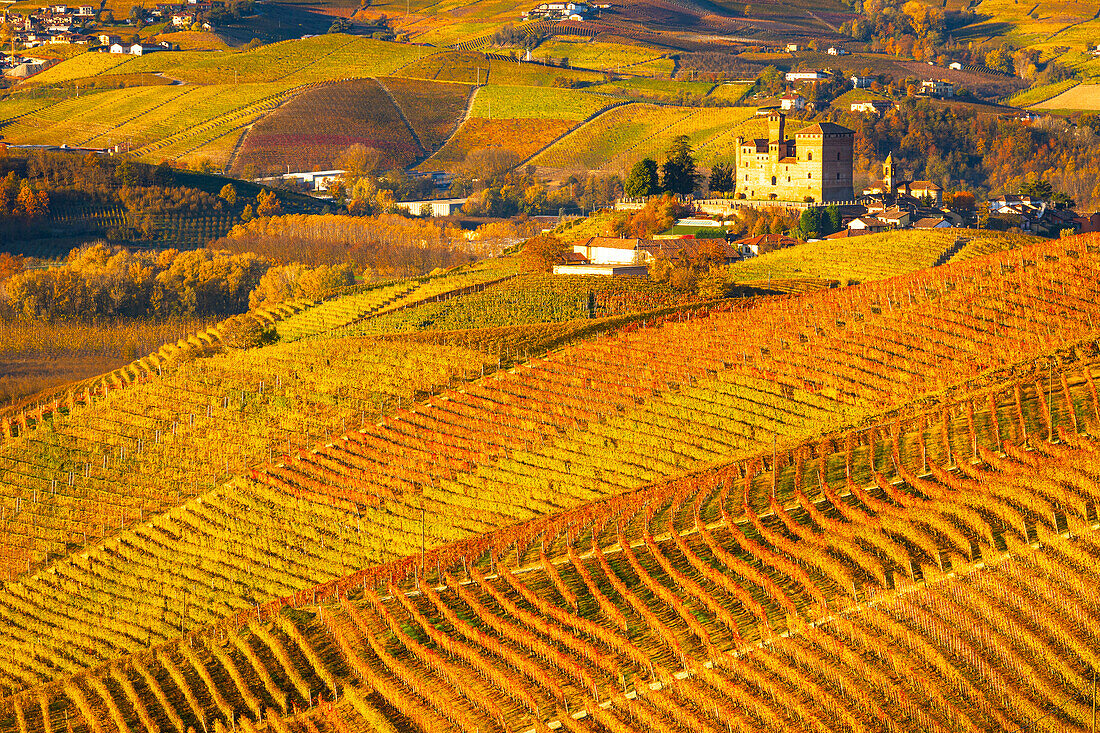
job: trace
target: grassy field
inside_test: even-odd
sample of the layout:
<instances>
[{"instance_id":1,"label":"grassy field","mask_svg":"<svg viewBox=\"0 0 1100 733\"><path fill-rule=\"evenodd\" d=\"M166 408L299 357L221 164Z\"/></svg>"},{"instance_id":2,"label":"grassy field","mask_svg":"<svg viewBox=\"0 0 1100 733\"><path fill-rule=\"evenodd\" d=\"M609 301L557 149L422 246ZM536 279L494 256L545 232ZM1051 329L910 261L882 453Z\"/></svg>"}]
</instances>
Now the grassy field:
<instances>
[{"instance_id":1,"label":"grassy field","mask_svg":"<svg viewBox=\"0 0 1100 733\"><path fill-rule=\"evenodd\" d=\"M65 100L14 120L3 128L6 138L14 142L103 146L121 145L123 149L153 160L164 158L185 158L196 149L241 128L272 107L292 86L284 83L264 84L243 84L236 85L196 86L192 85L141 87L99 92Z\"/></svg>"},{"instance_id":2,"label":"grassy field","mask_svg":"<svg viewBox=\"0 0 1100 733\"><path fill-rule=\"evenodd\" d=\"M726 83L722 83L714 86L708 97L719 100L736 104L742 99L751 86L747 84Z\"/></svg>"},{"instance_id":3,"label":"grassy field","mask_svg":"<svg viewBox=\"0 0 1100 733\"><path fill-rule=\"evenodd\" d=\"M288 81L300 83L354 77L388 75L431 51L422 47L405 44L390 43L340 34L329 34L312 38L268 44L252 50L230 51L187 50L175 52L163 52L136 57L93 53L82 54L60 64L34 79L68 81L102 73L161 72L183 81L200 84Z\"/></svg>"},{"instance_id":4,"label":"grassy field","mask_svg":"<svg viewBox=\"0 0 1100 733\"><path fill-rule=\"evenodd\" d=\"M674 121L689 115L689 110L671 109L645 103L633 103L611 109L570 134L530 161L535 165L552 168L583 170L599 168L612 158L629 150L640 140L648 138Z\"/></svg>"},{"instance_id":5,"label":"grassy field","mask_svg":"<svg viewBox=\"0 0 1100 733\"><path fill-rule=\"evenodd\" d=\"M62 62L29 79L27 83L31 85L61 83L98 75L104 73L132 60L131 56L121 54L97 53L88 52Z\"/></svg>"}]
</instances>

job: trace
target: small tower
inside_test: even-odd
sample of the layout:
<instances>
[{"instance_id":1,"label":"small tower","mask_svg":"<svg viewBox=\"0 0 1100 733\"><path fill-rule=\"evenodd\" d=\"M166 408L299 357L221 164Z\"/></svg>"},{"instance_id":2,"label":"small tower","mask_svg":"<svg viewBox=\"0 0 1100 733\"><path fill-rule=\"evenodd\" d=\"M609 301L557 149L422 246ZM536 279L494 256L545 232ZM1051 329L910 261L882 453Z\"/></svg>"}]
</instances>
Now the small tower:
<instances>
[{"instance_id":1,"label":"small tower","mask_svg":"<svg viewBox=\"0 0 1100 733\"><path fill-rule=\"evenodd\" d=\"M891 152L884 161L883 168L884 194L893 194L895 191L895 186L894 165Z\"/></svg>"},{"instance_id":2,"label":"small tower","mask_svg":"<svg viewBox=\"0 0 1100 733\"><path fill-rule=\"evenodd\" d=\"M781 112L777 110L771 112L768 117L769 143L776 142L783 144L786 142L785 135L785 115Z\"/></svg>"}]
</instances>

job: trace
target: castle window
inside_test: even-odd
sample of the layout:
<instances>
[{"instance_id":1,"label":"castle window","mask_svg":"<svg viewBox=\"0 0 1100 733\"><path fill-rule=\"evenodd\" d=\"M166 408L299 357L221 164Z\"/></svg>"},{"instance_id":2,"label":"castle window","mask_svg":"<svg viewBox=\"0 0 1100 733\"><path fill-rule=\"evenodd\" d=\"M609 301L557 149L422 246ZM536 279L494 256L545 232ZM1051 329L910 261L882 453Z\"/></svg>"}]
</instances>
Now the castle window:
<instances>
[{"instance_id":1,"label":"castle window","mask_svg":"<svg viewBox=\"0 0 1100 733\"><path fill-rule=\"evenodd\" d=\"M791 178L788 174L787 179L788 184L790 181L791 183Z\"/></svg>"},{"instance_id":2,"label":"castle window","mask_svg":"<svg viewBox=\"0 0 1100 733\"><path fill-rule=\"evenodd\" d=\"M809 172L807 177L809 178L807 179L812 179L812 172Z\"/></svg>"},{"instance_id":3,"label":"castle window","mask_svg":"<svg viewBox=\"0 0 1100 733\"><path fill-rule=\"evenodd\" d=\"M837 159L838 161L841 160L841 154L838 150L837 155Z\"/></svg>"},{"instance_id":4,"label":"castle window","mask_svg":"<svg viewBox=\"0 0 1100 733\"><path fill-rule=\"evenodd\" d=\"M749 179L749 175L747 174L745 174L744 179L746 181L750 180Z\"/></svg>"},{"instance_id":5,"label":"castle window","mask_svg":"<svg viewBox=\"0 0 1100 733\"><path fill-rule=\"evenodd\" d=\"M813 152L811 151L810 150L807 154L807 159L808 161L812 161L813 159Z\"/></svg>"},{"instance_id":6,"label":"castle window","mask_svg":"<svg viewBox=\"0 0 1100 733\"><path fill-rule=\"evenodd\" d=\"M841 174L839 171L836 175L837 180L840 180L841 178Z\"/></svg>"},{"instance_id":7,"label":"castle window","mask_svg":"<svg viewBox=\"0 0 1100 733\"><path fill-rule=\"evenodd\" d=\"M775 186L776 184L777 186L777 178L774 176L772 176L771 181L771 185Z\"/></svg>"}]
</instances>

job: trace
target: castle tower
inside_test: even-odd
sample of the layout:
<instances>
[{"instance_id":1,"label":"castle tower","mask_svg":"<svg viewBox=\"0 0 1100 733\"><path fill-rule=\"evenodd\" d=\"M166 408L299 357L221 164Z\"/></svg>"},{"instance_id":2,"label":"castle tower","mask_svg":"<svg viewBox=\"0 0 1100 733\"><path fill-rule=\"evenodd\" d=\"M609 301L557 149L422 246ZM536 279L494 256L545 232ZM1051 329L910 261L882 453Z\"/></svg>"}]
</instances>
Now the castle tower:
<instances>
[{"instance_id":1,"label":"castle tower","mask_svg":"<svg viewBox=\"0 0 1100 733\"><path fill-rule=\"evenodd\" d=\"M895 190L896 181L894 173L894 165L891 152L884 161L883 168L884 193L889 194L893 194Z\"/></svg>"},{"instance_id":2,"label":"castle tower","mask_svg":"<svg viewBox=\"0 0 1100 733\"><path fill-rule=\"evenodd\" d=\"M779 111L772 111L768 117L769 143L785 143L785 115Z\"/></svg>"}]
</instances>

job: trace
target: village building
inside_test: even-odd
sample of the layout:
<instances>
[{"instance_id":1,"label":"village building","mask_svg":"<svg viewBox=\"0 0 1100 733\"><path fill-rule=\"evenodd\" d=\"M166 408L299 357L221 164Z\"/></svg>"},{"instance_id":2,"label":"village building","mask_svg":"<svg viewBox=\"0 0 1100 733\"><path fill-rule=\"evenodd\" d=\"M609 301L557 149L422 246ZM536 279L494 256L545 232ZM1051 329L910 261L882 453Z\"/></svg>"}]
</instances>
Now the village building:
<instances>
[{"instance_id":1,"label":"village building","mask_svg":"<svg viewBox=\"0 0 1100 733\"><path fill-rule=\"evenodd\" d=\"M790 43L785 46L785 51L789 53L795 53L800 50L800 46L794 43Z\"/></svg>"},{"instance_id":2,"label":"village building","mask_svg":"<svg viewBox=\"0 0 1100 733\"><path fill-rule=\"evenodd\" d=\"M870 88L872 84L875 80L874 77L855 75L849 78L854 89L865 88Z\"/></svg>"},{"instance_id":3,"label":"village building","mask_svg":"<svg viewBox=\"0 0 1100 733\"><path fill-rule=\"evenodd\" d=\"M736 158L736 191L740 199L826 202L851 200L853 196L853 131L835 123L817 123L796 132L793 138L787 139L785 114L775 111L768 116L769 138L749 140L739 137Z\"/></svg>"},{"instance_id":4,"label":"village building","mask_svg":"<svg viewBox=\"0 0 1100 733\"><path fill-rule=\"evenodd\" d=\"M794 71L785 73L785 80L788 82L813 82L826 80L831 77L827 72L816 70L811 71Z\"/></svg>"},{"instance_id":5,"label":"village building","mask_svg":"<svg viewBox=\"0 0 1100 733\"><path fill-rule=\"evenodd\" d=\"M591 11L591 7L587 3L567 2L547 2L540 4L533 9L523 12L523 17L527 19L572 20L584 21Z\"/></svg>"},{"instance_id":6,"label":"village building","mask_svg":"<svg viewBox=\"0 0 1100 733\"><path fill-rule=\"evenodd\" d=\"M705 247L708 254L720 253L724 265L742 259L741 249L720 239L697 240L693 238L649 239L605 237L592 237L574 245L572 252L567 254L566 263L553 266L554 274L579 274L617 276L646 276L650 265L662 258L673 260L683 257L690 258L700 249Z\"/></svg>"},{"instance_id":7,"label":"village building","mask_svg":"<svg viewBox=\"0 0 1100 733\"><path fill-rule=\"evenodd\" d=\"M802 95L795 93L788 93L780 97L780 108L786 111L793 110L799 111L805 108L806 102Z\"/></svg>"},{"instance_id":8,"label":"village building","mask_svg":"<svg viewBox=\"0 0 1100 733\"><path fill-rule=\"evenodd\" d=\"M442 199L396 202L394 205L396 209L405 211L412 215L439 217L448 217L460 213L466 200L462 198L454 198L450 199ZM327 190L327 183L325 187L316 190ZM343 174L342 170L335 173Z\"/></svg>"},{"instance_id":9,"label":"village building","mask_svg":"<svg viewBox=\"0 0 1100 733\"><path fill-rule=\"evenodd\" d=\"M878 218L873 216L858 217L850 221L847 225L849 229L862 231L864 233L876 233L886 231L890 229L890 225Z\"/></svg>"},{"instance_id":10,"label":"village building","mask_svg":"<svg viewBox=\"0 0 1100 733\"><path fill-rule=\"evenodd\" d=\"M947 98L955 96L955 87L953 83L945 80L926 80L921 82L921 93L933 97Z\"/></svg>"},{"instance_id":11,"label":"village building","mask_svg":"<svg viewBox=\"0 0 1100 733\"><path fill-rule=\"evenodd\" d=\"M867 230L846 228L824 237L825 240L832 240L841 239L865 235Z\"/></svg>"},{"instance_id":12,"label":"village building","mask_svg":"<svg viewBox=\"0 0 1100 733\"><path fill-rule=\"evenodd\" d=\"M893 104L889 100L881 99L871 99L850 103L850 110L851 112L880 114L892 108Z\"/></svg>"},{"instance_id":13,"label":"village building","mask_svg":"<svg viewBox=\"0 0 1100 733\"><path fill-rule=\"evenodd\" d=\"M908 228L912 220L912 216L910 211L895 206L876 213L876 217L890 226L897 229L901 229Z\"/></svg>"},{"instance_id":14,"label":"village building","mask_svg":"<svg viewBox=\"0 0 1100 733\"><path fill-rule=\"evenodd\" d=\"M920 219L913 224L913 228L918 229L928 229L951 228L952 224L948 220L943 217L926 217Z\"/></svg>"},{"instance_id":15,"label":"village building","mask_svg":"<svg viewBox=\"0 0 1100 733\"><path fill-rule=\"evenodd\" d=\"M758 256L762 254L800 244L801 241L786 235L768 233L736 241L731 244L739 250L743 258Z\"/></svg>"},{"instance_id":16,"label":"village building","mask_svg":"<svg viewBox=\"0 0 1100 733\"><path fill-rule=\"evenodd\" d=\"M846 49L842 47L831 46L827 50L828 55L836 56L840 56L849 55L850 52Z\"/></svg>"}]
</instances>

